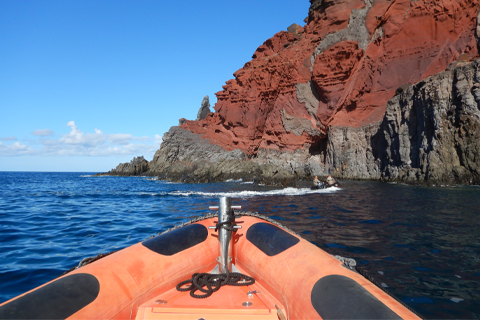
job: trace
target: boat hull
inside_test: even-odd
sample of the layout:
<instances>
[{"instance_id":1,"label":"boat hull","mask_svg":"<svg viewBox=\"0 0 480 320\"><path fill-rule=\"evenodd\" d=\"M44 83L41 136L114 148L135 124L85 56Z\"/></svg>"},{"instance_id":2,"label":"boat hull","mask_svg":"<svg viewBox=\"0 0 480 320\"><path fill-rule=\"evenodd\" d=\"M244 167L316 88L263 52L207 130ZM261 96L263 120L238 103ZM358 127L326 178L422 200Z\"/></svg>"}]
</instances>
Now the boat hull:
<instances>
[{"instance_id":1,"label":"boat hull","mask_svg":"<svg viewBox=\"0 0 480 320\"><path fill-rule=\"evenodd\" d=\"M235 222L242 227L233 236L233 262L239 271L256 279L255 285L248 287L222 287L209 298L200 300L190 297L188 292L177 292L174 287L180 282L190 278L195 272L210 272L215 268L219 250L217 232L207 227L215 225L217 217L207 218L154 237L105 257L0 305L0 319L169 319L227 319L356 319L360 318L377 319L419 319L416 315L392 297L358 273L347 267L340 261L292 232L273 223L253 216L244 215ZM253 298L247 295L247 291L255 291ZM242 304L251 301L250 307Z\"/></svg>"}]
</instances>

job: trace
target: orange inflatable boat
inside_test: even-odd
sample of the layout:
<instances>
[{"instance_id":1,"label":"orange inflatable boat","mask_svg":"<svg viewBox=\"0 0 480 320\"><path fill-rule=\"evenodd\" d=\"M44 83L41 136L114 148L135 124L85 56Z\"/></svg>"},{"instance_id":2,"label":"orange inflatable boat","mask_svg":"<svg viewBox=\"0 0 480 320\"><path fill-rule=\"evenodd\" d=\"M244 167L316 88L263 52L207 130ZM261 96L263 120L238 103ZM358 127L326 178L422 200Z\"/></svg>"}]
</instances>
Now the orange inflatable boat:
<instances>
[{"instance_id":1,"label":"orange inflatable boat","mask_svg":"<svg viewBox=\"0 0 480 320\"><path fill-rule=\"evenodd\" d=\"M176 228L88 264L33 290L0 305L0 319L190 319L194 320L233 319L272 319L420 319L417 315L358 273L352 267L327 253L271 220L259 218L256 214L233 211L230 198L221 198L218 215L210 215Z\"/></svg>"}]
</instances>

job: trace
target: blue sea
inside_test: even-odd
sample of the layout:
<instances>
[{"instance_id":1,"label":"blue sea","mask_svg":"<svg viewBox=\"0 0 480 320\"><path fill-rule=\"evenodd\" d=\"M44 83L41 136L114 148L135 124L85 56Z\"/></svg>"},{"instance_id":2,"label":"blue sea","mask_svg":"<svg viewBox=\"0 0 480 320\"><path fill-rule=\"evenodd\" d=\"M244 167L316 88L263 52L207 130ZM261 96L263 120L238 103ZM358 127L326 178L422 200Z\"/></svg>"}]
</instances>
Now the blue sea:
<instances>
[{"instance_id":1,"label":"blue sea","mask_svg":"<svg viewBox=\"0 0 480 320\"><path fill-rule=\"evenodd\" d=\"M480 186L455 186L421 187L377 182L343 181L340 188L311 191L307 183L291 189L256 185L248 181L230 181L206 184L183 184L157 180L147 177L94 177L89 173L0 172L0 303L57 277L80 262L84 258L124 248L181 223L208 213L208 207L217 204L219 196L231 196L235 205L241 205L243 210L255 211L279 221L322 249L330 253L352 258L383 288L427 319L480 319Z\"/></svg>"}]
</instances>

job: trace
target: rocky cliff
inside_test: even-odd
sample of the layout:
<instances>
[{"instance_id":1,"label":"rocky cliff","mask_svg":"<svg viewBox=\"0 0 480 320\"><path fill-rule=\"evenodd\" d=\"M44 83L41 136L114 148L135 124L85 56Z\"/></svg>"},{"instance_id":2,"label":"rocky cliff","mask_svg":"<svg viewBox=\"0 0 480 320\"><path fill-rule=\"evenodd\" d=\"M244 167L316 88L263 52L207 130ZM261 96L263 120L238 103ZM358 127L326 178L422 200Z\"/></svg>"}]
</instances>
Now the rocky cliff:
<instances>
[{"instance_id":1,"label":"rocky cliff","mask_svg":"<svg viewBox=\"0 0 480 320\"><path fill-rule=\"evenodd\" d=\"M346 178L383 179L397 181L425 181L436 184L480 184L480 59L471 63L462 63L451 70L442 72L411 86L388 101L385 115L381 122L358 128L333 126L330 129L324 166L331 168L331 172Z\"/></svg>"},{"instance_id":2,"label":"rocky cliff","mask_svg":"<svg viewBox=\"0 0 480 320\"><path fill-rule=\"evenodd\" d=\"M385 113L387 101L394 96L396 89L407 84L412 84L444 70L462 55L475 58L478 54L475 38L476 18L478 10L478 0L322 0L312 1L307 24L302 28L294 28L292 32L283 31L276 34L256 50L251 61L234 73L235 78L226 82L223 91L217 93L215 112L202 121L186 121L181 127L198 134L227 150L239 149L254 156L262 149L293 151L317 144L326 138L330 125L358 127L380 121Z\"/></svg>"},{"instance_id":3,"label":"rocky cliff","mask_svg":"<svg viewBox=\"0 0 480 320\"><path fill-rule=\"evenodd\" d=\"M480 84L477 78L478 62L473 62L478 56L476 36L477 29L478 0L312 0L305 27L293 25L269 39L256 50L252 57L217 94L214 112L204 112L194 121L183 120L164 135L162 145L146 171L167 179L190 181L209 181L240 177L263 180L267 182L288 184L297 179L318 175L334 174L341 178L385 179L447 183L479 183L480 154L478 134Z\"/></svg>"}]
</instances>

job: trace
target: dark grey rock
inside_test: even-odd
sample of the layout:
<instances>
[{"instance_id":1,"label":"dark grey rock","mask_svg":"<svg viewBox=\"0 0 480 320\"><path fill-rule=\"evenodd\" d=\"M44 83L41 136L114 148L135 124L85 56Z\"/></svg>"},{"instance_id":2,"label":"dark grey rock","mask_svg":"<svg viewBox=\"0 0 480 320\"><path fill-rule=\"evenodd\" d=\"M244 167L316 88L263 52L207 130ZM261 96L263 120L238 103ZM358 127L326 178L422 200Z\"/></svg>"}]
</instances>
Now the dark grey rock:
<instances>
[{"instance_id":1,"label":"dark grey rock","mask_svg":"<svg viewBox=\"0 0 480 320\"><path fill-rule=\"evenodd\" d=\"M314 19L314 12L321 9L322 5L324 0L310 0L309 14L307 18L305 18L305 22L308 23L308 21L310 21Z\"/></svg>"},{"instance_id":2,"label":"dark grey rock","mask_svg":"<svg viewBox=\"0 0 480 320\"><path fill-rule=\"evenodd\" d=\"M301 26L295 23L294 23L288 27L287 30L289 32L296 35L300 34L299 30L302 28Z\"/></svg>"},{"instance_id":3,"label":"dark grey rock","mask_svg":"<svg viewBox=\"0 0 480 320\"><path fill-rule=\"evenodd\" d=\"M297 99L300 103L304 103L307 110L310 115L315 119L317 127L322 128L324 127L321 124L316 115L318 107L320 100L318 92L313 82L311 81L305 83L296 83L296 93Z\"/></svg>"},{"instance_id":4,"label":"dark grey rock","mask_svg":"<svg viewBox=\"0 0 480 320\"><path fill-rule=\"evenodd\" d=\"M311 66L310 70L313 70L313 66L315 61L316 56L321 54L338 43L348 40L349 41L354 41L358 43L358 47L365 51L370 41L370 34L366 26L366 18L369 11L373 5L373 0L364 0L365 6L360 9L352 9L348 25L346 28L327 35L316 47L311 57ZM312 2L311 8L317 4L316 2ZM374 41L379 35L377 32ZM319 6L323 3L319 1Z\"/></svg>"},{"instance_id":5,"label":"dark grey rock","mask_svg":"<svg viewBox=\"0 0 480 320\"><path fill-rule=\"evenodd\" d=\"M127 163L123 163L119 164L116 168L104 174L99 175L109 175L128 176L132 176L141 175L145 173L149 170L149 162L142 156L138 157L134 157L131 161Z\"/></svg>"},{"instance_id":6,"label":"dark grey rock","mask_svg":"<svg viewBox=\"0 0 480 320\"><path fill-rule=\"evenodd\" d=\"M156 153L150 165L149 175L155 175L163 179L174 181L203 183L204 182L224 181L230 179L242 179L246 181L255 181L261 183L283 185L294 185L296 181L295 175L291 172L292 165L288 163L288 157L293 158L287 153L264 156L259 159L252 159L239 149L229 151L211 143L208 139L204 139L199 135L178 127L172 127L163 137L163 141L160 148ZM283 159L278 159L278 155L283 156Z\"/></svg>"},{"instance_id":7,"label":"dark grey rock","mask_svg":"<svg viewBox=\"0 0 480 320\"><path fill-rule=\"evenodd\" d=\"M203 98L200 109L199 110L197 116L197 121L200 120L205 119L208 114L211 113L209 100L209 96L208 95Z\"/></svg>"},{"instance_id":8,"label":"dark grey rock","mask_svg":"<svg viewBox=\"0 0 480 320\"><path fill-rule=\"evenodd\" d=\"M396 95L398 95L402 93L411 86L409 85L411 84L405 84L396 89L395 94Z\"/></svg>"},{"instance_id":9,"label":"dark grey rock","mask_svg":"<svg viewBox=\"0 0 480 320\"><path fill-rule=\"evenodd\" d=\"M285 109L281 110L282 121L284 128L287 132L291 132L300 137L304 132L312 136L319 136L323 133L318 129L312 126L312 124L310 120L292 115L288 114Z\"/></svg>"},{"instance_id":10,"label":"dark grey rock","mask_svg":"<svg viewBox=\"0 0 480 320\"><path fill-rule=\"evenodd\" d=\"M310 10L318 10L321 6L324 0L311 0L309 1L311 5L310 6Z\"/></svg>"},{"instance_id":11,"label":"dark grey rock","mask_svg":"<svg viewBox=\"0 0 480 320\"><path fill-rule=\"evenodd\" d=\"M385 116L381 123L360 128L339 128L331 127L328 135L329 145L327 152L328 156L325 165L333 173L345 178L359 178L382 179L390 181L421 182L432 184L480 184L480 114L476 83L480 80L479 59L475 62L458 66L451 71L445 71L406 88L404 92L394 97L388 102ZM338 134L339 129L343 134Z\"/></svg>"}]
</instances>

